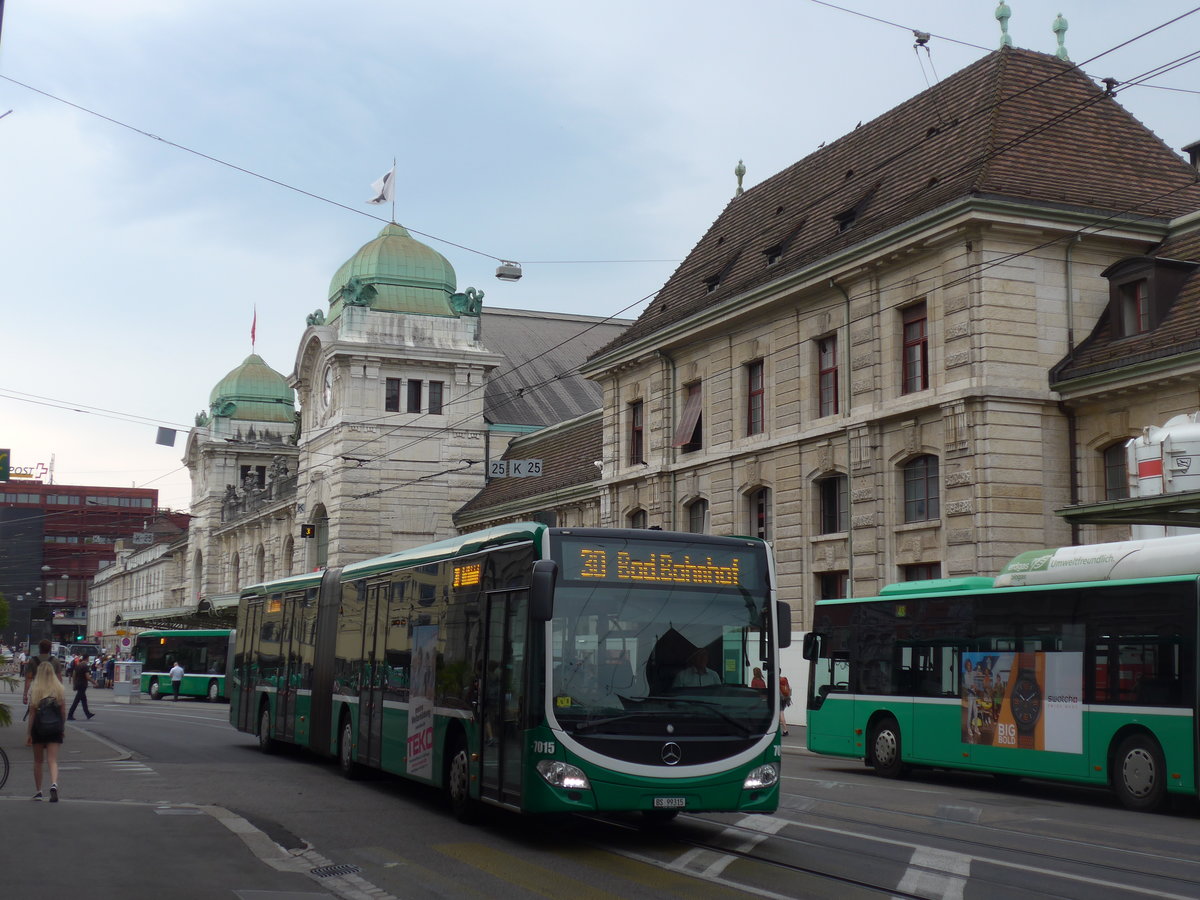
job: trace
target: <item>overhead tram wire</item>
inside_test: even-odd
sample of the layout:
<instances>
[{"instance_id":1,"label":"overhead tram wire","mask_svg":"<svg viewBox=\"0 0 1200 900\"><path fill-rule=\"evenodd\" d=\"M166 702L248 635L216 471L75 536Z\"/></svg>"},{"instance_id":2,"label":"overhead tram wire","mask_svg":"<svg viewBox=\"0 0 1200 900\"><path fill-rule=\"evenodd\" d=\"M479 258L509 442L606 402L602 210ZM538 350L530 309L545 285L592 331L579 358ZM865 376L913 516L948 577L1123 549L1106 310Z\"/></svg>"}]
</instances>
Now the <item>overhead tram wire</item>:
<instances>
[{"instance_id":1,"label":"overhead tram wire","mask_svg":"<svg viewBox=\"0 0 1200 900\"><path fill-rule=\"evenodd\" d=\"M189 426L118 411L88 406L83 404L25 393L8 388L0 387L0 399L7 399L68 411L122 421L132 424L167 427L177 430L187 430Z\"/></svg>"},{"instance_id":2,"label":"overhead tram wire","mask_svg":"<svg viewBox=\"0 0 1200 900\"><path fill-rule=\"evenodd\" d=\"M391 220L295 186L165 138L61 97L1 73L0 78L25 89L165 145L310 198L376 221L391 225ZM511 256L502 257L418 229L402 223L398 223L412 234L502 263L511 260ZM676 260L620 259L614 260L530 260L528 264L610 264L672 262Z\"/></svg>"},{"instance_id":3,"label":"overhead tram wire","mask_svg":"<svg viewBox=\"0 0 1200 900\"><path fill-rule=\"evenodd\" d=\"M359 210L319 196L284 183L245 169L199 152L163 139L157 136L141 130L78 105L62 99L4 75L0 75L0 77L33 91L93 115L134 131L145 136L161 141L169 145L212 161L227 166L286 188L329 203L336 206L382 221L382 219ZM1156 26L1093 57L1081 64L1080 66L1100 58L1114 51L1130 44L1144 37L1199 11L1200 7L1197 7L1157 26ZM1017 98L1025 93L1035 89L1052 80L1065 74L1071 69L1064 69L1063 72L1057 73L1044 79L1017 92L1009 95L989 104L983 108L967 115L970 116L985 114L1001 104ZM867 18L873 19L880 22L910 31L907 27L885 20L863 14L827 3L822 2L822 0L810 0L817 3ZM1056 124L1075 112L1091 104L1085 102L1079 105L1078 109L1066 111L1054 119L1048 121L1039 126L1035 126L1038 133L1046 128ZM406 449L416 444L452 429L457 426L451 425L435 431L434 433L426 437L416 439L400 449ZM992 158L999 153L1016 145L1022 142L1025 138L1018 136L1010 141L1004 146L993 151L988 157L988 159ZM1184 57L1183 62L1177 61L1173 64L1164 64L1164 67L1157 67L1165 71L1160 73L1156 70L1150 70L1154 77L1192 60ZM448 241L442 241L446 243L492 259L499 259L501 258ZM1020 256L1053 243L1062 238L1057 238L1037 247L1009 256L1008 259L1016 258ZM897 154L895 154L887 161L892 161L902 155L920 145L920 142L915 142L913 145ZM652 293L638 301L627 306L626 309L630 309L655 295ZM444 240L413 229L409 229L416 233L434 240ZM1161 199L1189 185L1185 185L1180 188L1169 191L1155 199ZM965 44L969 46L978 46L937 35L933 35L956 43ZM825 197L819 197L810 203L808 208L821 201ZM1128 86L1142 86L1138 80L1129 82ZM382 454L367 462L378 460L389 454ZM547 379L542 385L550 383L559 378L555 378ZM339 454L336 456L330 455L330 460L340 458L343 454ZM1144 80L1152 75L1148 74L1144 76L1138 76L1138 79ZM973 266L962 267L965 270L969 270L975 267ZM995 261L987 267L1000 263ZM357 446L363 446L370 442L365 442ZM356 448L352 448L347 452L352 452ZM1127 212L1138 207L1131 207ZM1082 233L1083 229L1079 229L1079 233ZM464 419L455 425L467 420ZM404 427L398 425L394 428ZM1170 68L1165 68L1165 66L1170 66ZM1126 86L1122 84L1122 89ZM988 49L980 47L979 49ZM1107 219L1098 221L1107 221ZM540 261L544 263L549 261ZM567 377L564 375L559 377Z\"/></svg>"},{"instance_id":4,"label":"overhead tram wire","mask_svg":"<svg viewBox=\"0 0 1200 900\"><path fill-rule=\"evenodd\" d=\"M1092 105L1106 99L1106 95L1098 93L1094 96L1086 98L1067 109L1053 115L1049 118L1028 128L1025 132L1016 136L988 153L983 160L972 160L963 165L977 165L985 163L1023 143L1028 140L1061 123L1088 108ZM947 274L953 275L955 271L960 271L964 273L962 277L957 280L941 283L943 288L955 286L979 273L975 270L984 271L1012 260L1052 245L1065 239L1065 237L1056 237L1036 246L1023 251L1019 251L989 262L978 267L973 264L962 267L958 270L954 270L948 273L935 266L928 271L940 271L940 277L944 278ZM400 448L393 450L388 453L378 455L366 461L368 463L376 461L394 453L401 452L426 440L431 439L446 431L452 430L466 419L445 427L427 436L414 439ZM1161 74L1160 70L1169 71L1191 60L1190 56L1182 58L1183 62L1176 60L1156 67L1138 76L1129 82L1130 87L1138 84L1139 80ZM1075 230L1072 235L1085 233L1087 229L1099 226L1121 215L1125 215L1135 211L1146 203L1130 206L1123 210L1092 222ZM999 100L994 103L990 104L987 111L1007 101L1023 94L1059 76L1064 73L1059 73L1041 81L1034 85ZM1182 184L1159 195L1146 202L1156 202L1191 186L1193 182ZM537 387L541 387L552 382L575 372L549 378ZM861 299L870 296L869 292L851 298L851 300ZM652 294L625 308L631 308L641 302L654 295ZM1124 46L1131 42L1134 38L1118 46ZM937 276L931 276L928 280L933 281ZM1147 34L1152 33L1156 28L1144 33ZM814 201L808 208L820 201ZM862 318L868 318L872 313ZM957 171L950 176L957 174ZM1166 26L1157 26L1161 28ZM926 279L918 279L922 281ZM367 463L360 463L362 465Z\"/></svg>"}]
</instances>

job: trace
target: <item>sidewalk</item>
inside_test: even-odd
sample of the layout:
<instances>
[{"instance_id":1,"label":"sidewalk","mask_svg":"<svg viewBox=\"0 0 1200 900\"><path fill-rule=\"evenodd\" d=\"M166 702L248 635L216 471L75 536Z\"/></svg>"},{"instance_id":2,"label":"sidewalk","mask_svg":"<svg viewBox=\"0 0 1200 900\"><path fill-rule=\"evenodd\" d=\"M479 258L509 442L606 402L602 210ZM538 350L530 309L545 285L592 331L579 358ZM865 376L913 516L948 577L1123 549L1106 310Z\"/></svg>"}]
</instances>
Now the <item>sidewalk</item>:
<instances>
[{"instance_id":1,"label":"sidewalk","mask_svg":"<svg viewBox=\"0 0 1200 900\"><path fill-rule=\"evenodd\" d=\"M129 758L127 754L69 722L63 747L70 749L70 770L60 772L63 790L60 803L33 802L32 750L25 746L25 726L20 691L12 695L0 687L0 700L14 711L14 725L0 728L0 744L10 760L9 780L0 791L0 877L6 897L94 895L208 900L270 891L275 900L332 897L309 873L313 860L286 851L245 820L220 807L162 805L92 799L71 799L71 782L78 777L75 768ZM88 692L98 713L108 706L109 691Z\"/></svg>"}]
</instances>

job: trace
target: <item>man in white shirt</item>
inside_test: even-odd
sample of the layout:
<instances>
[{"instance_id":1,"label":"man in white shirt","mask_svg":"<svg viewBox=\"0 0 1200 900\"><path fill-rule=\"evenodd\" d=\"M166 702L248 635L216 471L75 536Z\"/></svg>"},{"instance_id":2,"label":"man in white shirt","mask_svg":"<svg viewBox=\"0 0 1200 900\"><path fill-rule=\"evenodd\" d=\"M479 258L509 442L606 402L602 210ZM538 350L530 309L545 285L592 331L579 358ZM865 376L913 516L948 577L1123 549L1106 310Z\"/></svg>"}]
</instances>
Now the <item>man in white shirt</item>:
<instances>
[{"instance_id":1,"label":"man in white shirt","mask_svg":"<svg viewBox=\"0 0 1200 900\"><path fill-rule=\"evenodd\" d=\"M178 702L182 679L184 675L184 669L177 660L169 672L171 680L174 701Z\"/></svg>"},{"instance_id":2,"label":"man in white shirt","mask_svg":"<svg viewBox=\"0 0 1200 900\"><path fill-rule=\"evenodd\" d=\"M721 681L718 673L708 667L708 647L699 647L688 657L688 665L676 675L673 683L674 687L702 687L719 685Z\"/></svg>"}]
</instances>

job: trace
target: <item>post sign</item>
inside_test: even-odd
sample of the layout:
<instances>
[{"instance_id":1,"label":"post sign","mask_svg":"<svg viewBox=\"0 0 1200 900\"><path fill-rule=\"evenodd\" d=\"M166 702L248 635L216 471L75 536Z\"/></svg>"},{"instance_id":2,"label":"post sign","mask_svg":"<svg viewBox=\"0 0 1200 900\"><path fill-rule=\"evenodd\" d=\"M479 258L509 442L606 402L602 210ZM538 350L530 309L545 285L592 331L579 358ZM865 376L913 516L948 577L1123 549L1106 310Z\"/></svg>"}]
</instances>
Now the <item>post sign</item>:
<instances>
[{"instance_id":1,"label":"post sign","mask_svg":"<svg viewBox=\"0 0 1200 900\"><path fill-rule=\"evenodd\" d=\"M541 459L533 460L493 460L489 462L488 476L493 478L514 477L535 477L543 474L543 465Z\"/></svg>"}]
</instances>

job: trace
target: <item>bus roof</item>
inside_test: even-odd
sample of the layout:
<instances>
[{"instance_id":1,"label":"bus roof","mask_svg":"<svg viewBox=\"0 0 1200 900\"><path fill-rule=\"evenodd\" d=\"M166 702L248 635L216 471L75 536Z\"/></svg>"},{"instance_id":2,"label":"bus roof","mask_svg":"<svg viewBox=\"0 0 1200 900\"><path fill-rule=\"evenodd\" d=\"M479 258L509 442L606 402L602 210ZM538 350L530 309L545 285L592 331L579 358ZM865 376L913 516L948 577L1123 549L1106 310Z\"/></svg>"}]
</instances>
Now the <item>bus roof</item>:
<instances>
[{"instance_id":1,"label":"bus roof","mask_svg":"<svg viewBox=\"0 0 1200 900\"><path fill-rule=\"evenodd\" d=\"M1018 555L1005 566L995 580L996 587L1006 587L1152 578L1176 575L1200 575L1200 534L1068 547L1032 551Z\"/></svg>"},{"instance_id":2,"label":"bus roof","mask_svg":"<svg viewBox=\"0 0 1200 900\"><path fill-rule=\"evenodd\" d=\"M368 576L378 571L387 571L399 566L414 566L478 552L491 547L504 544L530 541L537 542L549 526L533 522L518 522L493 527L485 530L458 536L441 541L350 564L342 570L341 580L347 581Z\"/></svg>"},{"instance_id":3,"label":"bus roof","mask_svg":"<svg viewBox=\"0 0 1200 900\"><path fill-rule=\"evenodd\" d=\"M218 629L160 629L143 631L138 634L136 638L182 637L211 637L228 635L232 629L228 628Z\"/></svg>"}]
</instances>

